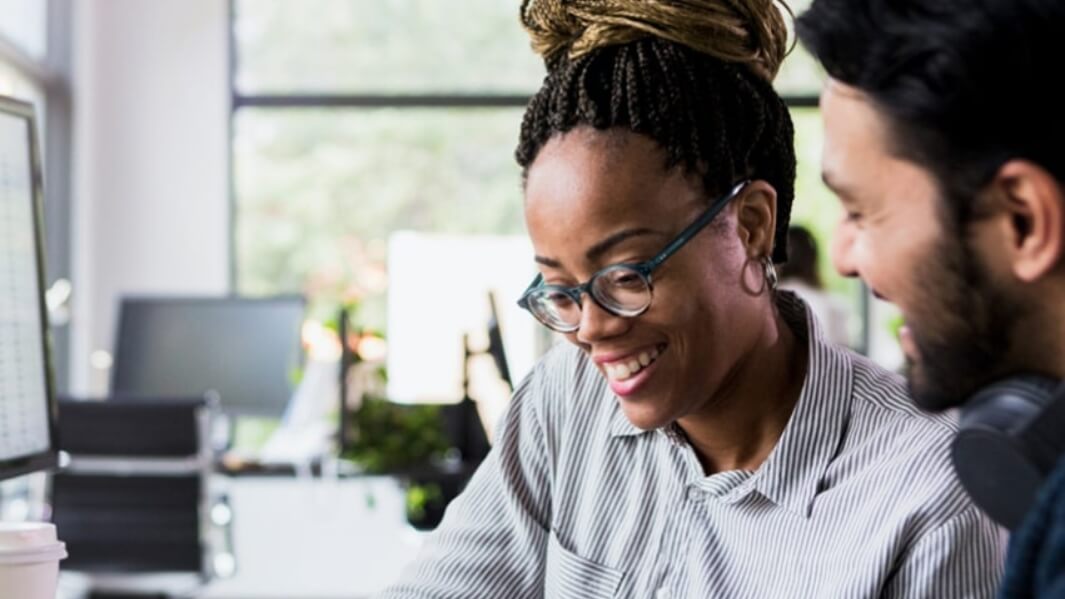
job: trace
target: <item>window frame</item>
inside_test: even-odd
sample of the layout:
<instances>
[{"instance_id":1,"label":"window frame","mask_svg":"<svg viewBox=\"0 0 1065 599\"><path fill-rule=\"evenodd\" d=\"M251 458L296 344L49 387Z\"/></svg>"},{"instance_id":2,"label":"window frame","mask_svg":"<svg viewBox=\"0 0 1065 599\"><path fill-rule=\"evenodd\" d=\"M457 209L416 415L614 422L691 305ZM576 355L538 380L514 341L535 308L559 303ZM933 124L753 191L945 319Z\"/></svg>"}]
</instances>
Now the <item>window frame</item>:
<instances>
[{"instance_id":1,"label":"window frame","mask_svg":"<svg viewBox=\"0 0 1065 599\"><path fill-rule=\"evenodd\" d=\"M230 95L230 106L228 124L228 188L229 208L228 270L229 289L237 289L237 194L234 164L234 153L235 122L239 111L248 108L273 108L277 109L324 108L356 109L373 108L524 108L531 98L530 94L483 93L457 94L357 94L323 93L306 94L296 93L242 93L237 86L237 75L239 64L239 51L236 36L237 15L236 0L228 0L228 79ZM858 351L867 354L870 343L870 294L863 281L861 285L860 318L862 323ZM789 108L819 108L819 97L815 94L782 94L781 98Z\"/></svg>"}]
</instances>

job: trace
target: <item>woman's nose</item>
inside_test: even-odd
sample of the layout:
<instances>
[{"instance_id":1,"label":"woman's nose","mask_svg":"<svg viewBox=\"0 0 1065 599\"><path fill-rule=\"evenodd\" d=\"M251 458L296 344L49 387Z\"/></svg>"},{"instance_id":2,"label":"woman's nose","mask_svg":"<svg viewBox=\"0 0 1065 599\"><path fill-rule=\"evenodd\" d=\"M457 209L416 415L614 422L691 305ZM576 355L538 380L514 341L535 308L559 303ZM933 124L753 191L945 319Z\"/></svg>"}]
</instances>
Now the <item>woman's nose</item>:
<instances>
[{"instance_id":1,"label":"woman's nose","mask_svg":"<svg viewBox=\"0 0 1065 599\"><path fill-rule=\"evenodd\" d=\"M582 307L580 327L576 333L578 341L587 344L592 344L598 341L618 335L627 330L628 326L627 319L609 312L601 306L589 296L585 295L582 302Z\"/></svg>"}]
</instances>

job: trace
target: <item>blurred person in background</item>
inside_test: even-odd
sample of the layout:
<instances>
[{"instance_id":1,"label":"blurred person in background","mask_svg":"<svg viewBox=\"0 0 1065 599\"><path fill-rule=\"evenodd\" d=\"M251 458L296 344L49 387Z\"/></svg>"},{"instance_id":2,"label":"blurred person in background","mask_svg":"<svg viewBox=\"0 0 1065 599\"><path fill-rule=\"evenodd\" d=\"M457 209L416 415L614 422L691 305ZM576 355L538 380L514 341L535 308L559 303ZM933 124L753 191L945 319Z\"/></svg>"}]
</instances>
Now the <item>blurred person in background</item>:
<instances>
[{"instance_id":1,"label":"blurred person in background","mask_svg":"<svg viewBox=\"0 0 1065 599\"><path fill-rule=\"evenodd\" d=\"M969 502L950 469L948 450L954 429L946 418L915 411L901 379L826 339L818 321L796 294L777 290L774 263L786 260L786 235L794 190L795 162L790 114L771 84L788 47L784 17L772 0L704 0L681 3L651 0L528 0L522 4L522 20L547 65L547 76L526 110L516 155L524 174L525 215L540 273L519 301L542 323L565 337L517 388L488 457L405 574L383 597L722 597L737 598L804 597L990 598L1002 563L997 529Z\"/></svg>"},{"instance_id":2,"label":"blurred person in background","mask_svg":"<svg viewBox=\"0 0 1065 599\"><path fill-rule=\"evenodd\" d=\"M1060 79L1065 23L1065 3L1060 0L816 0L798 22L798 35L831 76L820 99L825 129L823 175L847 211L833 244L833 260L841 273L861 277L877 295L898 305L906 323L900 334L912 393L921 407L934 412L961 407L961 429L955 444L954 464L972 496L1003 524L1014 527L1000 598L1065 598L1065 397L1061 383L1065 375L1065 125Z\"/></svg>"},{"instance_id":3,"label":"blurred person in background","mask_svg":"<svg viewBox=\"0 0 1065 599\"><path fill-rule=\"evenodd\" d=\"M787 240L788 260L779 266L780 288L795 292L807 305L820 322L826 336L831 342L845 346L850 345L850 312L845 302L835 295L825 289L818 269L819 259L819 251L817 241L809 230L799 225L791 225L788 230Z\"/></svg>"}]
</instances>

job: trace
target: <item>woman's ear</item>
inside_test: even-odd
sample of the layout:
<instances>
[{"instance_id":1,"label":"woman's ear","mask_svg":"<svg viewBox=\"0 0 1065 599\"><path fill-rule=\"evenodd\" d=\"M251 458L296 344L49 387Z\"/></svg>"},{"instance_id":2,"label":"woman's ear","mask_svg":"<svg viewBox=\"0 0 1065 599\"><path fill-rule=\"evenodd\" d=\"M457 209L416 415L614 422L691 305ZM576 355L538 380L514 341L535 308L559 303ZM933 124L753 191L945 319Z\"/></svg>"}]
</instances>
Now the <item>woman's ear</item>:
<instances>
[{"instance_id":1,"label":"woman's ear","mask_svg":"<svg viewBox=\"0 0 1065 599\"><path fill-rule=\"evenodd\" d=\"M1032 282L1042 277L1060 264L1065 246L1065 199L1062 188L1054 176L1038 165L1024 160L1012 160L1003 165L991 183L1000 200L1002 212L998 252L1007 258L1010 268L1018 279L1027 282Z\"/></svg>"},{"instance_id":2,"label":"woman's ear","mask_svg":"<svg viewBox=\"0 0 1065 599\"><path fill-rule=\"evenodd\" d=\"M738 233L745 246L748 257L753 259L772 255L776 224L776 205L777 195L775 189L765 181L758 180L750 182L740 196L735 199L737 214Z\"/></svg>"}]
</instances>

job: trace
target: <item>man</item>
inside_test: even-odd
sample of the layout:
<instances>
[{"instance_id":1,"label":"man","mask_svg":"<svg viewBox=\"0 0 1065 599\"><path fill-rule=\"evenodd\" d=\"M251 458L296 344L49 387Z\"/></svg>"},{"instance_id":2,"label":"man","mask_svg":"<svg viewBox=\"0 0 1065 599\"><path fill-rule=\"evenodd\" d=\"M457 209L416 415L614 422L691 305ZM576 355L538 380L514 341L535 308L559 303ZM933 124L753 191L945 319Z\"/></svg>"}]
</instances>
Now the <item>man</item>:
<instances>
[{"instance_id":1,"label":"man","mask_svg":"<svg viewBox=\"0 0 1065 599\"><path fill-rule=\"evenodd\" d=\"M842 273L863 278L877 295L898 305L907 323L900 332L912 393L922 408L935 411L962 406L981 388L1017 373L1032 373L1058 380L1065 379L1065 113L1061 90L1065 5L1061 0L816 0L797 23L798 35L831 76L820 100L825 128L823 175L847 211L833 246L833 261ZM1060 455L1065 429L1051 439L1055 453L1037 498L1012 539L1001 597L1065 598L1065 460Z\"/></svg>"}]
</instances>

